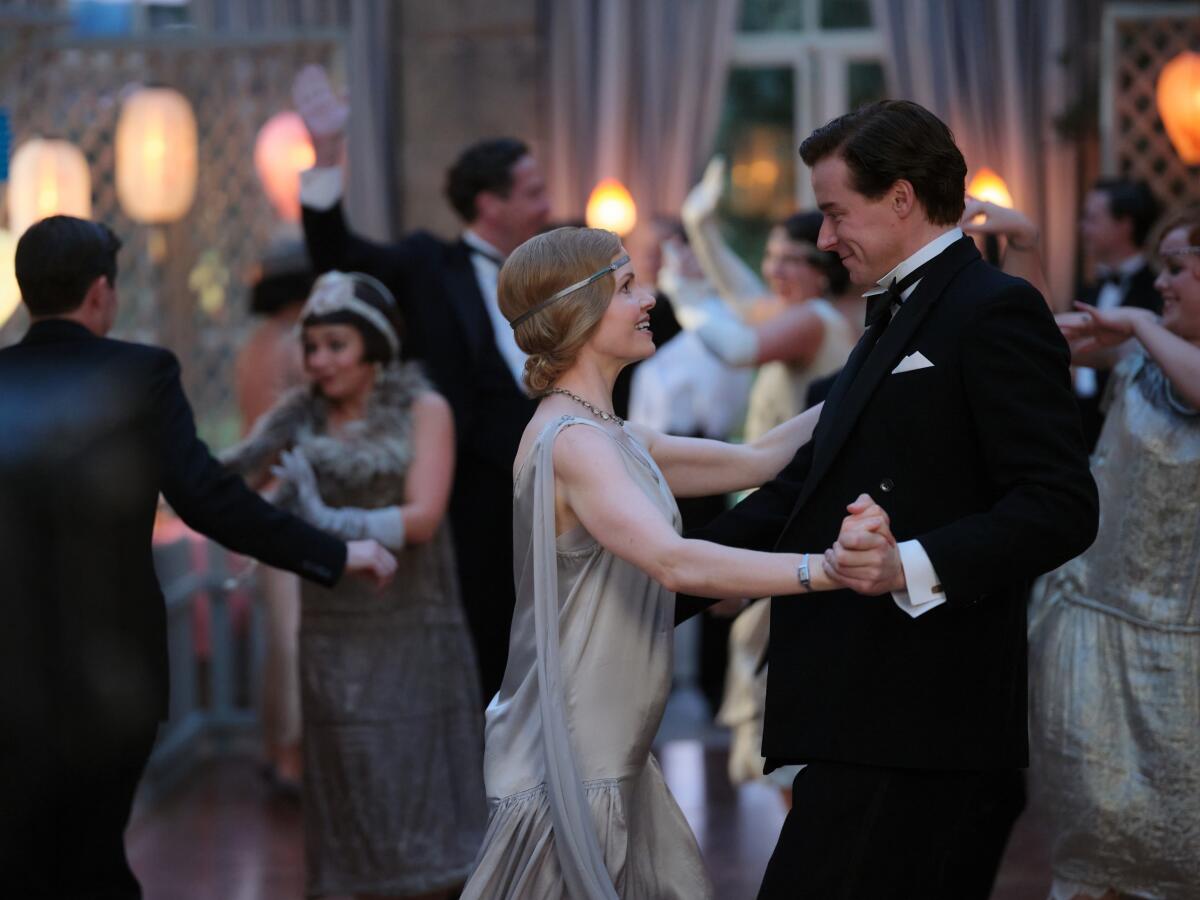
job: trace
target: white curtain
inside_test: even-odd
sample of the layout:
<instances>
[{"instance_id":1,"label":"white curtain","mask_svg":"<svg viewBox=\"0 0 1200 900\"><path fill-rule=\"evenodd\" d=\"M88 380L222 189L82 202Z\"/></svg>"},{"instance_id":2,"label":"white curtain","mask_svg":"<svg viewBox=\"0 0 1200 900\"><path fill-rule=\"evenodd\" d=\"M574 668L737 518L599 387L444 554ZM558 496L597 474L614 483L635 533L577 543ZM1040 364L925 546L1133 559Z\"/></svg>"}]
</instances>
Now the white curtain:
<instances>
[{"instance_id":1,"label":"white curtain","mask_svg":"<svg viewBox=\"0 0 1200 900\"><path fill-rule=\"evenodd\" d=\"M349 37L346 49L346 75L352 110L348 139L346 208L357 232L378 240L388 240L394 233L394 223L399 220L399 194L392 164L395 97L390 51L393 44L393 3L374 0L191 0L192 20L201 31L241 35L329 28L347 30Z\"/></svg>"},{"instance_id":2,"label":"white curtain","mask_svg":"<svg viewBox=\"0 0 1200 900\"><path fill-rule=\"evenodd\" d=\"M875 18L891 51L886 64L891 96L920 102L946 121L965 155L971 178L982 165L995 170L1006 182L1017 207L1035 219L1042 229L1042 250L1053 294L1060 304L1071 298L1075 276L1079 156L1075 143L1058 135L1053 122L1074 100L1075 85L1059 58L1078 37L1067 0L873 0Z\"/></svg>"},{"instance_id":3,"label":"white curtain","mask_svg":"<svg viewBox=\"0 0 1200 900\"><path fill-rule=\"evenodd\" d=\"M554 214L561 219L581 217L590 191L601 178L615 177L628 187L637 204L642 222L654 213L675 216L711 152L718 121L740 0L555 0L549 5L549 151L547 158Z\"/></svg>"}]
</instances>

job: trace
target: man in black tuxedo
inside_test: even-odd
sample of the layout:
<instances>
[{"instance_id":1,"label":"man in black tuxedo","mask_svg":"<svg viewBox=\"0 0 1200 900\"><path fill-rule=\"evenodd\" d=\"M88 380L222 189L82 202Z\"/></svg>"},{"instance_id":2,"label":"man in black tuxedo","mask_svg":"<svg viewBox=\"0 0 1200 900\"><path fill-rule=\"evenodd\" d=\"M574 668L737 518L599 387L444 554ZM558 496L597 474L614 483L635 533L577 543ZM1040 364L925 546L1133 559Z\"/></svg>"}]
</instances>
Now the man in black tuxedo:
<instances>
[{"instance_id":1,"label":"man in black tuxedo","mask_svg":"<svg viewBox=\"0 0 1200 900\"><path fill-rule=\"evenodd\" d=\"M21 343L0 351L0 681L0 869L5 897L136 898L141 892L124 856L123 834L135 790L169 700L165 606L152 563L151 538L160 492L188 525L234 550L330 586L349 570L388 580L396 560L372 541L343 543L274 508L221 467L197 437L175 357L163 349L106 339L116 314L116 237L104 225L59 215L34 224L19 240L14 267L33 324Z\"/></svg>"},{"instance_id":2,"label":"man in black tuxedo","mask_svg":"<svg viewBox=\"0 0 1200 900\"><path fill-rule=\"evenodd\" d=\"M928 111L908 101L884 101L836 119L813 133L800 147L824 218L818 246L838 253L856 284L870 284L869 327L831 389L814 436L779 476L696 536L759 550L833 546L823 564L848 587L838 592L773 598L763 753L770 766L807 763L794 783L794 802L762 884L762 898L986 898L1015 810L1008 805L1013 781L1027 763L1025 597L1031 580L1085 550L1096 534L1097 504L1069 379L1068 350L1043 299L1030 285L989 267L956 225L963 213L965 163L946 126ZM866 532L847 511L862 512L872 496L887 514L881 529Z\"/></svg>"},{"instance_id":3,"label":"man in black tuxedo","mask_svg":"<svg viewBox=\"0 0 1200 900\"><path fill-rule=\"evenodd\" d=\"M1094 284L1081 286L1077 299L1102 309L1110 309L1125 306L1144 308L1161 315L1163 302L1154 284L1156 274L1143 253L1147 239L1160 213L1158 202L1146 182L1114 178L1098 180L1086 197L1080 222L1080 233L1085 254L1094 261L1097 280ZM1108 378L1106 371L1080 367L1075 370L1075 388L1082 415L1085 439L1089 452L1094 448L1103 424L1101 404Z\"/></svg>"},{"instance_id":4,"label":"man in black tuxedo","mask_svg":"<svg viewBox=\"0 0 1200 900\"><path fill-rule=\"evenodd\" d=\"M523 142L507 138L487 140L467 148L449 169L444 192L465 226L460 238L447 242L426 231L416 231L395 244L381 245L366 240L349 230L340 205L345 115L328 87L310 68L297 76L296 101L309 129L316 149L316 167L302 174L303 226L314 270L362 271L381 279L395 294L405 325L405 356L421 360L434 385L453 407L456 431L456 463L450 510L462 599L475 646L485 705L498 690L505 669L515 596L512 557L512 467L519 441L536 405L521 386L525 357L499 309L496 291L498 272L507 254L544 227L549 211L545 183L537 161Z\"/></svg>"}]
</instances>

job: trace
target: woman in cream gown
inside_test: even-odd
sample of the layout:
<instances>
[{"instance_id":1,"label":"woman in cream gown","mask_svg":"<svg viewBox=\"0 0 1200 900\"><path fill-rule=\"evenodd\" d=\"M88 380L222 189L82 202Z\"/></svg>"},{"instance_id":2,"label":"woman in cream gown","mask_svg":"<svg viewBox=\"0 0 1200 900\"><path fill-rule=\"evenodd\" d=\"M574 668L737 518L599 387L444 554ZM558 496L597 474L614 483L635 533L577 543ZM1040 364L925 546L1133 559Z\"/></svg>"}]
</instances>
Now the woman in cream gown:
<instances>
[{"instance_id":1,"label":"woman in cream gown","mask_svg":"<svg viewBox=\"0 0 1200 900\"><path fill-rule=\"evenodd\" d=\"M834 587L813 553L810 588L799 585L797 571L806 555L744 551L681 538L674 496L709 494L763 483L785 465L815 425L815 412L787 423L749 446L671 437L626 424L611 413L611 386L622 366L653 353L647 313L655 301L650 288L639 283L616 235L593 229L564 228L535 237L511 254L500 275L500 304L528 358L524 380L541 402L525 433L514 465L514 572L518 596L505 679L487 711L485 779L491 812L489 826L463 900L484 898L604 900L702 900L713 895L694 837L664 782L650 749L670 690L675 590L715 597L787 595ZM874 531L886 521L875 506L852 524L866 543L887 539Z\"/></svg>"}]
</instances>

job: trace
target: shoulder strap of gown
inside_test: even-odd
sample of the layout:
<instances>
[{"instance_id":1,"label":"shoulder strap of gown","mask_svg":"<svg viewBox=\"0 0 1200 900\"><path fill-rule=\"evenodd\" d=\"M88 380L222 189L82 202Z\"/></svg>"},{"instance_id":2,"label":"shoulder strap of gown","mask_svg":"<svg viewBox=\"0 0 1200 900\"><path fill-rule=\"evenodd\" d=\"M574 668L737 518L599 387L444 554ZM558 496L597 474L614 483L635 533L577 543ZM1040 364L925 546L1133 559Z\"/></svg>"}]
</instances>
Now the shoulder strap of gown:
<instances>
[{"instance_id":1,"label":"shoulder strap of gown","mask_svg":"<svg viewBox=\"0 0 1200 900\"><path fill-rule=\"evenodd\" d=\"M577 900L619 900L607 870L593 820L578 771L568 729L565 708L565 695L559 651L560 646L555 518L554 441L563 428L579 423L605 431L602 427L583 418L564 417L548 426L538 448L533 505L533 578L539 705L541 713L547 789L556 850L569 896Z\"/></svg>"}]
</instances>

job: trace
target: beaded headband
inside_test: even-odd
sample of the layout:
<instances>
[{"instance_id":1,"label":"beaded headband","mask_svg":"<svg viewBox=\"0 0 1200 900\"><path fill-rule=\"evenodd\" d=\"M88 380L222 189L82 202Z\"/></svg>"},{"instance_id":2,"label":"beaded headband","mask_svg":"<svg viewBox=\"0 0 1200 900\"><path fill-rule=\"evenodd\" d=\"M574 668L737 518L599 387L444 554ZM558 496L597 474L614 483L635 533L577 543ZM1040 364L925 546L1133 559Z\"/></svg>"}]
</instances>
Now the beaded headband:
<instances>
[{"instance_id":1,"label":"beaded headband","mask_svg":"<svg viewBox=\"0 0 1200 900\"><path fill-rule=\"evenodd\" d=\"M1163 257L1193 254L1200 254L1200 246L1187 246L1180 248L1160 252L1159 256Z\"/></svg>"},{"instance_id":2,"label":"beaded headband","mask_svg":"<svg viewBox=\"0 0 1200 900\"><path fill-rule=\"evenodd\" d=\"M630 259L629 255L625 255L582 280L566 287L518 316L511 321L510 325L514 330L526 320L566 296L591 284L601 278L629 263Z\"/></svg>"},{"instance_id":3,"label":"beaded headband","mask_svg":"<svg viewBox=\"0 0 1200 900\"><path fill-rule=\"evenodd\" d=\"M391 306L395 308L395 301L390 291L376 278L359 272L349 273L330 271L318 278L310 295L301 312L299 321L303 323L309 316L323 316L342 311L350 312L363 319L385 338L392 351L393 357L399 357L400 345L398 336L393 326L378 309L355 296L355 284L363 284L373 289Z\"/></svg>"}]
</instances>

